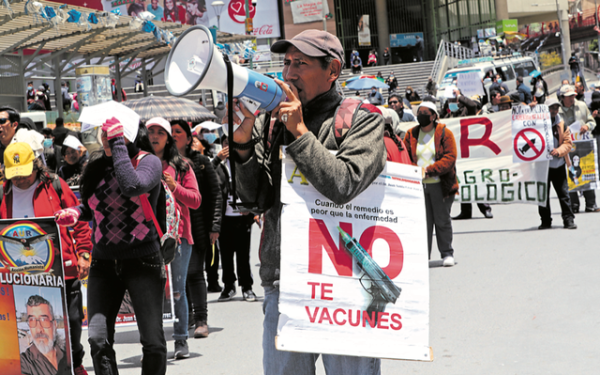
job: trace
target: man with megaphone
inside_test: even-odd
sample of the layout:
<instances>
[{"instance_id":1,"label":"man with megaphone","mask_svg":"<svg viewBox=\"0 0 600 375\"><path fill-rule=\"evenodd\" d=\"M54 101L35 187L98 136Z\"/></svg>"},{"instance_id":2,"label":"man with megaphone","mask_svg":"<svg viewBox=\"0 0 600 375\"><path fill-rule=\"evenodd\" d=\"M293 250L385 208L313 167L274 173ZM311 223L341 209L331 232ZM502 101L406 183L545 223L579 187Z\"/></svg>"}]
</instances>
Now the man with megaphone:
<instances>
[{"instance_id":1,"label":"man with megaphone","mask_svg":"<svg viewBox=\"0 0 600 375\"><path fill-rule=\"evenodd\" d=\"M256 202L260 210L265 210L265 224L260 253L261 264L260 273L265 291L264 305L265 317L263 337L263 362L265 374L304 374L313 373L318 354L298 353L275 350L275 337L277 332L280 267L280 220L281 206L280 197L281 162L278 156L280 146L286 145L288 154L293 158L301 172L316 189L336 204L345 204L365 190L383 169L386 158L383 138L384 120L377 108L369 104L356 104L350 124L346 120L341 128L336 127L336 111L344 101L334 87L343 67L344 51L338 39L327 31L307 30L291 39L279 41L272 45L271 52L285 53L283 75L284 82L276 81L288 98L271 111L257 117L239 101L235 104L244 116L243 121L234 114L234 122L241 125L232 135L237 148L232 158L236 163L239 196L245 202ZM362 375L380 374L380 359L330 355L322 355L327 374ZM332 154L329 150L337 150L337 154Z\"/></svg>"}]
</instances>

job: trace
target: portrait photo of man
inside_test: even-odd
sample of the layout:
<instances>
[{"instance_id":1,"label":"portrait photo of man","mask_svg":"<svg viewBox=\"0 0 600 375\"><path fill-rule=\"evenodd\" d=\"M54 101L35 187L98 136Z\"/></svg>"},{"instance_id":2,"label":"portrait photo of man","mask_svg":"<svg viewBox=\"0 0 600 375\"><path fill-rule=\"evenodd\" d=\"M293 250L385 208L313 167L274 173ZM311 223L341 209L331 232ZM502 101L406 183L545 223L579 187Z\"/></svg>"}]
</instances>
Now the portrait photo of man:
<instances>
[{"instance_id":1,"label":"portrait photo of man","mask_svg":"<svg viewBox=\"0 0 600 375\"><path fill-rule=\"evenodd\" d=\"M63 336L59 335L58 329L59 325L64 327L64 322L57 319L53 306L46 298L36 294L29 297L26 302L25 307L26 315L21 314L26 321L26 324L29 329L29 335L26 337L30 344L20 355L21 365L21 371L23 375L56 375L71 374L70 364L65 350L66 346Z\"/></svg>"}]
</instances>

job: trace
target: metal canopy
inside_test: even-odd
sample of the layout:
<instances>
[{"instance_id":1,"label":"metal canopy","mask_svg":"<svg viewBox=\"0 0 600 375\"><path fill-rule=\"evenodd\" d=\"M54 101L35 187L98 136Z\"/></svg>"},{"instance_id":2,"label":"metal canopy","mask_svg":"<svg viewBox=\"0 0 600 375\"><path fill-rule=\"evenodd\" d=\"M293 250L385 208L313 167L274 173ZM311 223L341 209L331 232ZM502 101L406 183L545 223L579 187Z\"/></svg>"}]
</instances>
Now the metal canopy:
<instances>
[{"instance_id":1,"label":"metal canopy","mask_svg":"<svg viewBox=\"0 0 600 375\"><path fill-rule=\"evenodd\" d=\"M158 42L152 33L147 33L140 30L133 30L129 28L130 16L120 16L119 21L115 28L105 27L101 22L91 26L90 30L73 23L65 22L59 25L58 29L51 26L39 16L25 15L25 0L12 0L10 6L13 12L12 17L8 9L4 6L0 7L0 55L17 53L25 49L35 50L34 56L27 59L31 63L41 50L51 51L53 56L60 55L68 60L76 56L86 58L97 57L134 55L138 58L154 57L168 54L170 47L163 42ZM176 37L191 26L153 20L152 22L160 29L171 31ZM234 35L226 33L218 32L218 42L223 43L234 43L253 38L245 35ZM83 13L98 12L98 10L68 5L66 10L75 9ZM62 3L39 0L43 4L58 8Z\"/></svg>"}]
</instances>

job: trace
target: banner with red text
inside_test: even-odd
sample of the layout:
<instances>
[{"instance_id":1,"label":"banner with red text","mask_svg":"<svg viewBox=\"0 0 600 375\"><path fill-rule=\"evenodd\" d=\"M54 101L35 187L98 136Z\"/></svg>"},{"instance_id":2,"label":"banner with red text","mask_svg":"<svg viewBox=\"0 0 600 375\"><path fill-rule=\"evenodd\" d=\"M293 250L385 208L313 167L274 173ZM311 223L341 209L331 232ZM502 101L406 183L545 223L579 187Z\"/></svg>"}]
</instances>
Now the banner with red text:
<instances>
[{"instance_id":1,"label":"banner with red text","mask_svg":"<svg viewBox=\"0 0 600 375\"><path fill-rule=\"evenodd\" d=\"M0 370L1 375L42 374L52 366L43 353L51 357L56 356L56 364L52 369L53 374L63 375L72 374L71 350L65 289L65 284L61 246L60 233L53 217L41 218L0 220Z\"/></svg>"},{"instance_id":2,"label":"banner with red text","mask_svg":"<svg viewBox=\"0 0 600 375\"><path fill-rule=\"evenodd\" d=\"M457 199L464 203L488 203L495 204L524 203L540 205L545 205L547 191L548 161L543 161L524 163L513 163L513 153L514 143L512 133L512 111L503 111L483 116L476 116L463 118L445 119L441 120L454 135L457 147L458 157L456 165L459 188Z\"/></svg>"},{"instance_id":3,"label":"banner with red text","mask_svg":"<svg viewBox=\"0 0 600 375\"><path fill-rule=\"evenodd\" d=\"M370 357L432 361L432 351L429 345L429 286L425 207L420 168L412 166L388 162L385 168L366 190L350 202L343 204L336 204L318 192L303 176L291 158L284 153L282 178L281 200L284 205L281 220L281 267L279 308L280 314L276 346L278 350Z\"/></svg>"}]
</instances>

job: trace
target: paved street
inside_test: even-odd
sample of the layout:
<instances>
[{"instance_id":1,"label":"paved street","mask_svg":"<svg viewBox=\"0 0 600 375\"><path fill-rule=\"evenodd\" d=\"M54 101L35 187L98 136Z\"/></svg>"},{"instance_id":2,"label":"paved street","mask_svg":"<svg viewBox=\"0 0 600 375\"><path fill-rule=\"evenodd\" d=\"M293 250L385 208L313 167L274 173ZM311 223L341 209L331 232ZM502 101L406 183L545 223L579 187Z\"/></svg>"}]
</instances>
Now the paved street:
<instances>
[{"instance_id":1,"label":"paved street","mask_svg":"<svg viewBox=\"0 0 600 375\"><path fill-rule=\"evenodd\" d=\"M454 268L440 268L439 253L434 246L430 270L431 305L430 328L430 342L435 357L432 363L383 360L382 375L409 374L596 374L600 365L598 353L600 332L600 296L599 248L600 214L578 214L575 221L579 228L571 231L562 229L559 205L553 193L551 201L554 223L553 230L538 231L539 219L536 206L523 205L493 206L494 220L484 219L474 206L475 219L454 222L454 245L457 264ZM243 301L239 290L234 302L216 303L218 294L209 294L209 338L200 340L189 339L191 358L178 361L168 360L168 374L262 374L261 357L262 311L260 302L248 303ZM115 346L121 374L140 374L141 347L136 327L118 329ZM258 230L253 235L253 266L257 265ZM254 267L255 291L259 297L264 295L258 279L258 267ZM169 355L173 354L172 326L166 329ZM89 372L94 373L87 344L84 364ZM454 204L453 216L458 213L459 205ZM321 366L317 373L325 374Z\"/></svg>"}]
</instances>

